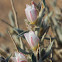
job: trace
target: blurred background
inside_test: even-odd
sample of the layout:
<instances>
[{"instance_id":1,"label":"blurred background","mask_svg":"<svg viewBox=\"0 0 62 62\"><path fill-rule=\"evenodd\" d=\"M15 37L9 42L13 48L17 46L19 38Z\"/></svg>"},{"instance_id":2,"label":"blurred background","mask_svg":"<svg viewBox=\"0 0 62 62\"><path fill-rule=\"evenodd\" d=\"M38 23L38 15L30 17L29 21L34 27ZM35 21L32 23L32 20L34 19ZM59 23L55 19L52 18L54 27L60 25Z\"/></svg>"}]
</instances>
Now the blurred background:
<instances>
[{"instance_id":1,"label":"blurred background","mask_svg":"<svg viewBox=\"0 0 62 62\"><path fill-rule=\"evenodd\" d=\"M4 48L6 47L8 51L8 52L15 53L13 52L14 50L14 46L13 41L12 43L10 36L7 34L7 30L6 30L8 27L6 24L0 21L0 48L6 49ZM25 17L26 18L25 14L25 10L24 12L26 5L26 4L30 4L31 0L14 0L14 4L17 14L18 21L19 27L20 28L24 29L25 31L26 29L26 27L24 26L26 26L24 22ZM10 0L0 0L0 18L1 18L9 23L10 23L8 15L11 10L12 12L12 8L11 5ZM62 9L62 0L57 0L57 6ZM53 0L46 0L47 5L50 7L50 11L53 11L53 9L50 4L49 1L55 1ZM49 34L53 35L53 33L51 31L50 29ZM37 3L38 3L38 0L33 0ZM10 49L11 50L8 49L9 47ZM1 36L2 34L2 38ZM62 62L61 60L60 62ZM58 62L59 62L59 61L58 60Z\"/></svg>"}]
</instances>

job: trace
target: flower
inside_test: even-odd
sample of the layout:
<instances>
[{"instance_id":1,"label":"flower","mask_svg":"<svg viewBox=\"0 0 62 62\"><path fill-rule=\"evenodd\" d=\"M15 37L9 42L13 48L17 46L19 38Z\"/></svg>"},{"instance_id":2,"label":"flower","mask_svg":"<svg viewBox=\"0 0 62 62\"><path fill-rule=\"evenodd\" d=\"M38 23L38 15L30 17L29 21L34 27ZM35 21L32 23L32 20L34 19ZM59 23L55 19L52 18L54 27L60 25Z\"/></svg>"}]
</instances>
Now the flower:
<instances>
[{"instance_id":1,"label":"flower","mask_svg":"<svg viewBox=\"0 0 62 62\"><path fill-rule=\"evenodd\" d=\"M19 52L15 52L15 57L12 57L12 60L15 62L27 62L27 60L24 54L20 52L19 54Z\"/></svg>"},{"instance_id":2,"label":"flower","mask_svg":"<svg viewBox=\"0 0 62 62\"><path fill-rule=\"evenodd\" d=\"M35 34L33 31L31 31L29 32L24 34L25 37L28 43L33 50L36 51L37 47L38 47L39 39Z\"/></svg>"},{"instance_id":3,"label":"flower","mask_svg":"<svg viewBox=\"0 0 62 62\"><path fill-rule=\"evenodd\" d=\"M28 5L26 5L25 13L28 20L31 24L35 23L35 22L37 18L37 12L33 3L32 6Z\"/></svg>"}]
</instances>

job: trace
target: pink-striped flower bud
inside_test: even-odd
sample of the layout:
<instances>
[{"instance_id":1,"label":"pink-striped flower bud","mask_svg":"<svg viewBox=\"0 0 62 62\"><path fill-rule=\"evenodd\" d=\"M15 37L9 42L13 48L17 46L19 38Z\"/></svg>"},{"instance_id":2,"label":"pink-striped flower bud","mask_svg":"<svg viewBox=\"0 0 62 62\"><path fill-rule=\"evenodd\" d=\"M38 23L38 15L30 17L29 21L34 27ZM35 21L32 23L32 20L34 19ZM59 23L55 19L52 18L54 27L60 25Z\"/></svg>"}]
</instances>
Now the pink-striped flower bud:
<instances>
[{"instance_id":1,"label":"pink-striped flower bud","mask_svg":"<svg viewBox=\"0 0 62 62\"><path fill-rule=\"evenodd\" d=\"M35 23L35 22L37 18L37 12L35 8L34 3L32 6L28 5L26 5L25 13L27 18L30 23Z\"/></svg>"},{"instance_id":2,"label":"pink-striped flower bud","mask_svg":"<svg viewBox=\"0 0 62 62\"><path fill-rule=\"evenodd\" d=\"M28 43L33 50L36 51L37 47L38 47L39 39L35 34L33 31L31 31L29 32L24 34L25 37Z\"/></svg>"},{"instance_id":3,"label":"pink-striped flower bud","mask_svg":"<svg viewBox=\"0 0 62 62\"><path fill-rule=\"evenodd\" d=\"M23 53L15 52L15 57L12 57L12 60L15 62L27 62L27 60L24 54Z\"/></svg>"}]
</instances>

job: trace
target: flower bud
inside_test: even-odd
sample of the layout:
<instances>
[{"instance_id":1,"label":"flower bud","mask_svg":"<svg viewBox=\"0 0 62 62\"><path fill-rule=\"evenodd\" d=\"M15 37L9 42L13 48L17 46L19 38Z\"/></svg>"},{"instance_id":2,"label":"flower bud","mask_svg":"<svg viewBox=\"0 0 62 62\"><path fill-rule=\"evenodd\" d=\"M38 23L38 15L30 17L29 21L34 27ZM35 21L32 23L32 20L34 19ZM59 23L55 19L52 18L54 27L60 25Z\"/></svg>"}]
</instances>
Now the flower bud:
<instances>
[{"instance_id":1,"label":"flower bud","mask_svg":"<svg viewBox=\"0 0 62 62\"><path fill-rule=\"evenodd\" d=\"M35 8L34 3L32 6L28 5L26 5L25 13L28 20L31 24L34 24L36 22L37 16L37 12Z\"/></svg>"},{"instance_id":2,"label":"flower bud","mask_svg":"<svg viewBox=\"0 0 62 62\"><path fill-rule=\"evenodd\" d=\"M24 54L20 52L21 53L15 52L15 57L12 57L12 60L15 62L27 62L27 60Z\"/></svg>"},{"instance_id":3,"label":"flower bud","mask_svg":"<svg viewBox=\"0 0 62 62\"><path fill-rule=\"evenodd\" d=\"M25 37L28 43L33 50L36 51L37 47L38 47L39 39L35 34L33 31L31 31L29 32L24 34Z\"/></svg>"}]
</instances>

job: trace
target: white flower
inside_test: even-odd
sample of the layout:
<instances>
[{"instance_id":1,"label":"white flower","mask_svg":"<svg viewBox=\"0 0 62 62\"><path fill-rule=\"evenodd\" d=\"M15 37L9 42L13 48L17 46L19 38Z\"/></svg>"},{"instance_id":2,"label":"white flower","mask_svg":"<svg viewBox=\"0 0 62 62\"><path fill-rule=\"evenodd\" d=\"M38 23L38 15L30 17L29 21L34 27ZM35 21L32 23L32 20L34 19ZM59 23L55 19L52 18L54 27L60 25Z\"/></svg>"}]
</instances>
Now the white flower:
<instances>
[{"instance_id":1,"label":"white flower","mask_svg":"<svg viewBox=\"0 0 62 62\"><path fill-rule=\"evenodd\" d=\"M39 42L39 38L37 37L33 31L31 31L29 32L24 34L25 37L28 43L33 50L36 50Z\"/></svg>"},{"instance_id":2,"label":"white flower","mask_svg":"<svg viewBox=\"0 0 62 62\"><path fill-rule=\"evenodd\" d=\"M37 17L37 12L33 4L31 7L30 5L26 5L25 13L27 18L30 23L32 23L36 21Z\"/></svg>"},{"instance_id":3,"label":"white flower","mask_svg":"<svg viewBox=\"0 0 62 62\"><path fill-rule=\"evenodd\" d=\"M20 52L19 54L19 52L15 52L15 57L12 57L12 60L15 62L27 62L27 60L24 54Z\"/></svg>"}]
</instances>

